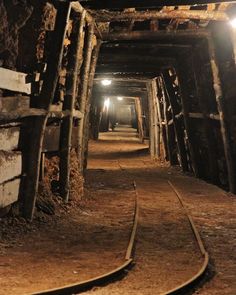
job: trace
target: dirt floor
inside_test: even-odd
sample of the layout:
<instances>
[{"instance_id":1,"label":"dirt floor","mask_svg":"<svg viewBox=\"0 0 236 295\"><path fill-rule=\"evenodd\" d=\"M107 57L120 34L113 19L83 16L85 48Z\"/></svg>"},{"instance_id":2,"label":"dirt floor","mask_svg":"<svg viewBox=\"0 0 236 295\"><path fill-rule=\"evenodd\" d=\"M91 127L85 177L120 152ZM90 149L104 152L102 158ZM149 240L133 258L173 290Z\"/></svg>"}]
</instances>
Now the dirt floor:
<instances>
[{"instance_id":1,"label":"dirt floor","mask_svg":"<svg viewBox=\"0 0 236 295\"><path fill-rule=\"evenodd\" d=\"M66 205L59 201L54 215L50 216L40 215L30 224L19 218L8 217L0 219L0 294L29 294L36 291L84 280L109 271L123 263L126 249L132 227L135 197L133 182L136 181L140 211L135 251L135 265L122 280L100 287L96 287L84 294L131 294L160 294L188 279L197 272L202 263L202 259L185 215L176 197L167 181L171 180L181 194L197 225L211 258L210 266L206 277L197 289L190 293L208 295L219 294L236 295L236 250L236 198L216 187L194 178L183 175L177 168L171 168L162 163L154 162L149 159L146 145L140 143L134 130L125 128L101 134L99 141L90 143L88 169L86 173L85 196L82 201L70 203Z\"/></svg>"}]
</instances>

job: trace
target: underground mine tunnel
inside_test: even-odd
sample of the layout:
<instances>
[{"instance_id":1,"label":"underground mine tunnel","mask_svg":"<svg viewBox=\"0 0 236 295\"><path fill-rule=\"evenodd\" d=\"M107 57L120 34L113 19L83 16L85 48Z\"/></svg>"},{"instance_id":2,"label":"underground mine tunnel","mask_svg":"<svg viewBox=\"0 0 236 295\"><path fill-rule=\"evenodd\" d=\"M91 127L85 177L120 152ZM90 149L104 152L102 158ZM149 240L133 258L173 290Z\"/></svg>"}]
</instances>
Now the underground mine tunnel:
<instances>
[{"instance_id":1,"label":"underground mine tunnel","mask_svg":"<svg viewBox=\"0 0 236 295\"><path fill-rule=\"evenodd\" d=\"M0 0L0 237L0 295L33 294L93 294L156 295L173 294L236 295L236 127L236 1L200 0L119 0L102 1L96 0L69 1L63 0Z\"/></svg>"}]
</instances>

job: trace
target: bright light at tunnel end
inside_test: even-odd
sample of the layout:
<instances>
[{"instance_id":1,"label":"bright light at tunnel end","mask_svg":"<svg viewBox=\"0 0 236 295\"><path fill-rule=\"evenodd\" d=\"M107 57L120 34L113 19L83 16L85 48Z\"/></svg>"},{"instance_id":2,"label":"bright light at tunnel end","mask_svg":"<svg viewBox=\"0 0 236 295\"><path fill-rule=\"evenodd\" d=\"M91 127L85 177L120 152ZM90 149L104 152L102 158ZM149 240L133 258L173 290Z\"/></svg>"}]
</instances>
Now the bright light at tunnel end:
<instances>
[{"instance_id":1,"label":"bright light at tunnel end","mask_svg":"<svg viewBox=\"0 0 236 295\"><path fill-rule=\"evenodd\" d=\"M106 98L104 102L104 108L105 106L108 110L110 103L110 98Z\"/></svg>"},{"instance_id":2,"label":"bright light at tunnel end","mask_svg":"<svg viewBox=\"0 0 236 295\"><path fill-rule=\"evenodd\" d=\"M232 18L234 19L230 20L230 22L229 22L232 28L236 29L236 18Z\"/></svg>"},{"instance_id":3,"label":"bright light at tunnel end","mask_svg":"<svg viewBox=\"0 0 236 295\"><path fill-rule=\"evenodd\" d=\"M101 82L101 83L103 86L107 86L111 85L111 80L105 79L104 78Z\"/></svg>"}]
</instances>

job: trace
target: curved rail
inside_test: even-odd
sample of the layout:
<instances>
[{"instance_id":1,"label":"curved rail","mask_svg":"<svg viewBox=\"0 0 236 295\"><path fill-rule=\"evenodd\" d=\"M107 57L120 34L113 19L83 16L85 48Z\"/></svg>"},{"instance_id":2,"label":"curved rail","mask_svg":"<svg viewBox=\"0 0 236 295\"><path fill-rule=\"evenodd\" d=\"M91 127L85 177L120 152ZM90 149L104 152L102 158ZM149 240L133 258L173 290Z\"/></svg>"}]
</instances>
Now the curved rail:
<instances>
[{"instance_id":1,"label":"curved rail","mask_svg":"<svg viewBox=\"0 0 236 295\"><path fill-rule=\"evenodd\" d=\"M139 209L138 204L138 195L135 182L134 180L133 185L135 193L135 205L133 225L125 257L125 261L122 265L115 269L111 271L100 276L95 277L91 279L73 284L68 285L58 288L56 288L34 293L31 295L65 295L83 292L88 290L95 286L101 285L107 283L111 280L113 280L123 273L125 269L132 265L133 261L132 257L134 248L135 238L137 230L138 222ZM182 207L185 212L199 247L201 253L204 259L204 261L200 269L195 275L185 282L174 288L167 291L158 295L169 295L178 294L182 292L186 289L191 287L205 272L207 268L209 261L209 256L203 244L202 240L198 231L194 223L192 218L188 212L185 206L181 196L177 190L169 180L168 183L176 195Z\"/></svg>"},{"instance_id":2,"label":"curved rail","mask_svg":"<svg viewBox=\"0 0 236 295\"><path fill-rule=\"evenodd\" d=\"M134 180L133 185L135 193L135 203L134 216L133 225L125 257L125 262L117 268L111 271L99 276L80 282L63 286L62 287L45 290L39 292L31 293L31 295L65 295L78 293L86 291L92 288L92 287L104 284L111 280L120 275L129 267L130 267L133 262L132 256L137 228L138 222L138 214L139 210L138 205L138 197L136 189L136 184Z\"/></svg>"},{"instance_id":3,"label":"curved rail","mask_svg":"<svg viewBox=\"0 0 236 295\"><path fill-rule=\"evenodd\" d=\"M197 273L191 278L185 282L178 286L165 292L160 294L161 295L166 295L177 294L185 289L189 287L197 281L205 272L207 268L209 261L209 256L205 248L199 233L193 221L193 220L185 206L182 198L178 191L170 181L168 181L168 183L176 195L182 207L185 212L190 224L191 228L193 232L199 247L199 249L204 259L204 261L201 267Z\"/></svg>"}]
</instances>

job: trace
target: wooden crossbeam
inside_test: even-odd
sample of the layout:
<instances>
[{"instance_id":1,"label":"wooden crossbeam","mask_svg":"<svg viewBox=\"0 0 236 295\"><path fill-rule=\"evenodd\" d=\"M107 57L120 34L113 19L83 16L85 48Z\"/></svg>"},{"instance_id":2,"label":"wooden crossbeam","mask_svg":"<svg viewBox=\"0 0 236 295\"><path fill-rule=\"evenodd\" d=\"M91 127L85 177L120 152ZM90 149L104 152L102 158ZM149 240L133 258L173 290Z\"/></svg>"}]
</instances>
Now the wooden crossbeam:
<instances>
[{"instance_id":1,"label":"wooden crossbeam","mask_svg":"<svg viewBox=\"0 0 236 295\"><path fill-rule=\"evenodd\" d=\"M26 80L27 74L10 70L5 68L0 67L0 88L18 92L29 94L31 94L31 83L27 83L26 85Z\"/></svg>"},{"instance_id":2,"label":"wooden crossbeam","mask_svg":"<svg viewBox=\"0 0 236 295\"><path fill-rule=\"evenodd\" d=\"M131 7L140 8L153 8L165 6L170 6L191 5L205 5L211 3L235 3L236 1L212 0L179 0L181 1L173 0L147 0L143 1L131 0L118 0L120 1L112 0L105 0L101 1L93 0L91 1L83 0L79 3L84 7L85 7L93 9L112 9L133 8Z\"/></svg>"},{"instance_id":3,"label":"wooden crossbeam","mask_svg":"<svg viewBox=\"0 0 236 295\"><path fill-rule=\"evenodd\" d=\"M123 32L115 33L103 34L103 40L106 41L130 40L145 40L156 41L162 39L174 39L178 38L182 39L186 38L187 39L207 38L209 35L208 31L204 30L201 30L197 29L199 30L192 30L170 31L159 31L155 32L149 31L143 31Z\"/></svg>"},{"instance_id":4,"label":"wooden crossbeam","mask_svg":"<svg viewBox=\"0 0 236 295\"><path fill-rule=\"evenodd\" d=\"M187 19L204 20L227 21L230 19L225 12L221 11L196 10L190 10L186 9L174 10L164 10L160 11L156 10L146 11L124 12L119 12L99 10L100 11L93 11L92 14L96 19L98 21L104 22L123 21L128 21L132 20L139 21L143 21L153 19L159 20L160 19Z\"/></svg>"}]
</instances>

